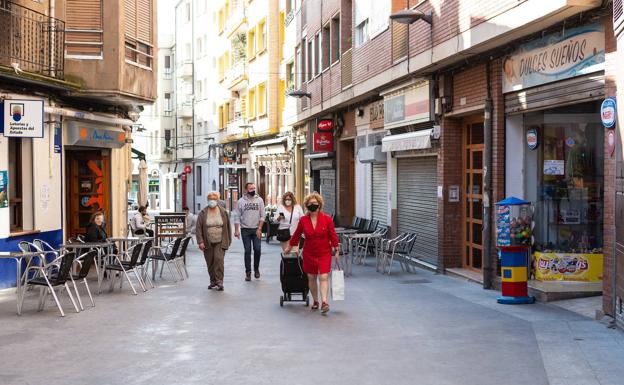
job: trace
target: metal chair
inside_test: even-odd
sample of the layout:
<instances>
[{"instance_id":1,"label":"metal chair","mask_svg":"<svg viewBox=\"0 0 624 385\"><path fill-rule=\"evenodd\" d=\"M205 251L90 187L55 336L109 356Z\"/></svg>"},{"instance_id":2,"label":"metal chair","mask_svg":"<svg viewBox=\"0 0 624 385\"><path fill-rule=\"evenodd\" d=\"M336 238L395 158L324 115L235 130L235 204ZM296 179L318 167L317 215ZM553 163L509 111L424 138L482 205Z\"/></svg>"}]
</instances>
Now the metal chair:
<instances>
[{"instance_id":1,"label":"metal chair","mask_svg":"<svg viewBox=\"0 0 624 385\"><path fill-rule=\"evenodd\" d=\"M187 236L182 240L181 245L179 251L175 257L174 256L174 261L176 264L181 263L181 268L178 268L179 271L182 272L182 268L186 274L186 277L189 278L188 270L187 270L185 258L186 258L186 251L189 244L192 238L193 237Z\"/></svg>"},{"instance_id":2,"label":"metal chair","mask_svg":"<svg viewBox=\"0 0 624 385\"><path fill-rule=\"evenodd\" d=\"M68 284L70 277L71 270L75 257L75 252L68 252L57 257L54 261L44 266L30 266L27 270L37 270L40 276L35 277L27 280L22 290L26 290L28 287L39 286L41 289L38 310L41 311L44 309L48 291L51 293L63 318L65 315L56 293L55 289L59 288L59 292L64 288L67 292L69 297L77 313L81 312L80 311L74 299ZM25 296L22 293L20 307L21 307Z\"/></svg>"},{"instance_id":3,"label":"metal chair","mask_svg":"<svg viewBox=\"0 0 624 385\"><path fill-rule=\"evenodd\" d=\"M84 308L76 282L77 281L82 281L85 287L91 301L92 307L96 307L88 284L87 279L89 272L94 263L95 258L98 252L94 250L92 250L81 255L74 260L74 263L78 265L79 268L77 273L71 273L70 278L74 287L74 289L79 305L82 311Z\"/></svg>"},{"instance_id":4,"label":"metal chair","mask_svg":"<svg viewBox=\"0 0 624 385\"><path fill-rule=\"evenodd\" d=\"M415 242L417 238L417 234L413 233L408 233L407 237L398 243L390 256L390 260L388 266L388 275L392 274L391 273L392 265L395 258L399 261L403 271L410 271L409 266L412 261L412 257L410 255L413 249Z\"/></svg>"},{"instance_id":5,"label":"metal chair","mask_svg":"<svg viewBox=\"0 0 624 385\"><path fill-rule=\"evenodd\" d=\"M410 234L407 233L402 233L393 238L385 239L380 242L380 252L377 259L376 264L376 270L383 272L385 271L385 267L390 256L395 250L398 244L403 240Z\"/></svg>"},{"instance_id":6,"label":"metal chair","mask_svg":"<svg viewBox=\"0 0 624 385\"><path fill-rule=\"evenodd\" d=\"M129 261L124 261L116 254L111 254L115 258L115 262L105 265L105 270L117 271L119 277L122 272L131 288L135 296L137 293L128 274L130 272L134 273L140 285L144 292L147 291L143 283L141 278L136 269L136 265L142 250L143 244L139 243L132 246L122 254L130 255ZM112 292L114 285L115 275L111 273L110 282L111 280L110 289ZM123 280L119 282L121 287Z\"/></svg>"},{"instance_id":7,"label":"metal chair","mask_svg":"<svg viewBox=\"0 0 624 385\"><path fill-rule=\"evenodd\" d=\"M159 252L149 255L148 260L153 263L156 262L161 261L164 263L161 267L160 277L162 278L164 267L166 265L174 281L174 282L178 282L176 278L171 267L171 263L173 263L180 276L182 274L179 270L178 266L173 260L177 255L181 243L183 238L179 237L181 238L177 238L165 248L164 252L162 247Z\"/></svg>"},{"instance_id":8,"label":"metal chair","mask_svg":"<svg viewBox=\"0 0 624 385\"><path fill-rule=\"evenodd\" d=\"M147 279L153 289L155 287L153 282L149 274L148 270L148 266L150 261L149 258L149 254L154 251L153 246L153 240L151 239L145 242L143 246L143 250L142 251L140 260L136 264L135 269L140 270L143 282Z\"/></svg>"}]
</instances>

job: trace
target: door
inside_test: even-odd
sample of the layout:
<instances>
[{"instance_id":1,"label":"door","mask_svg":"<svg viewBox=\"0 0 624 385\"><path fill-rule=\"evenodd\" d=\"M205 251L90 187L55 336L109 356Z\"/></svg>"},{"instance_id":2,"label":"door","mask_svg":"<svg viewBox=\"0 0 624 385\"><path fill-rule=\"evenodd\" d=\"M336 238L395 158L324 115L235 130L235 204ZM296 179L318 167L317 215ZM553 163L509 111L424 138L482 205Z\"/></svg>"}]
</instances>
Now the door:
<instances>
[{"instance_id":1,"label":"door","mask_svg":"<svg viewBox=\"0 0 624 385\"><path fill-rule=\"evenodd\" d=\"M433 265L438 265L438 244L437 179L437 157L428 156L426 157L401 158L397 159L397 227L399 233L408 232L417 234L417 239L411 254Z\"/></svg>"},{"instance_id":2,"label":"door","mask_svg":"<svg viewBox=\"0 0 624 385\"><path fill-rule=\"evenodd\" d=\"M482 261L483 245L482 241L483 211L483 163L484 141L484 126L482 118L465 120L464 125L464 160L464 177L463 184L464 188L463 211L465 219L464 220L463 236L464 250L463 267L480 271L482 268Z\"/></svg>"},{"instance_id":3,"label":"door","mask_svg":"<svg viewBox=\"0 0 624 385\"><path fill-rule=\"evenodd\" d=\"M67 151L67 205L68 237L74 237L79 234L85 234L87 225L93 213L101 211L105 214L107 233L111 235L110 198L110 159L109 154L101 151Z\"/></svg>"},{"instance_id":4,"label":"door","mask_svg":"<svg viewBox=\"0 0 624 385\"><path fill-rule=\"evenodd\" d=\"M386 163L374 163L372 166L372 218L379 221L380 226L387 226L388 198L387 197L387 167Z\"/></svg>"}]
</instances>

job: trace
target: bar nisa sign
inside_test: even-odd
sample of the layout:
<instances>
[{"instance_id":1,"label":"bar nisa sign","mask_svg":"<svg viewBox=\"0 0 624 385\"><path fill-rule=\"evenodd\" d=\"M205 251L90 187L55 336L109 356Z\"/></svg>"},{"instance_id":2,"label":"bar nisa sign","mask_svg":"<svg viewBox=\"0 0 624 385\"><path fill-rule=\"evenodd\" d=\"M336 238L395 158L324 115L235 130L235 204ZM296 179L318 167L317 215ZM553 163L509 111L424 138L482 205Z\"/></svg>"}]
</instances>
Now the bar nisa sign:
<instances>
[{"instance_id":1,"label":"bar nisa sign","mask_svg":"<svg viewBox=\"0 0 624 385\"><path fill-rule=\"evenodd\" d=\"M563 33L557 33L549 35L521 46L516 52L504 59L503 64L503 92L510 92L598 71L604 70L605 50L605 37L603 25L598 24L590 25L567 30Z\"/></svg>"},{"instance_id":2,"label":"bar nisa sign","mask_svg":"<svg viewBox=\"0 0 624 385\"><path fill-rule=\"evenodd\" d=\"M43 138L43 124L44 104L43 100L16 100L6 99L3 104L3 108L2 131L5 137Z\"/></svg>"}]
</instances>

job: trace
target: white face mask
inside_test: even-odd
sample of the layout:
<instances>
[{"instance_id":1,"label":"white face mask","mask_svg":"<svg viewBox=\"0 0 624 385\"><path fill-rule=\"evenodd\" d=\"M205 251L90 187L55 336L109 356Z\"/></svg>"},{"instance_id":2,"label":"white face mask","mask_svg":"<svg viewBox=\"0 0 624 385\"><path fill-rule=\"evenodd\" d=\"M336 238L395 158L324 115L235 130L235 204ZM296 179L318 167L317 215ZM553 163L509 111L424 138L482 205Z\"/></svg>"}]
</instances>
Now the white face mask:
<instances>
[{"instance_id":1,"label":"white face mask","mask_svg":"<svg viewBox=\"0 0 624 385\"><path fill-rule=\"evenodd\" d=\"M284 202L285 206L291 206L292 204L292 200L285 200Z\"/></svg>"},{"instance_id":2,"label":"white face mask","mask_svg":"<svg viewBox=\"0 0 624 385\"><path fill-rule=\"evenodd\" d=\"M215 200L210 200L207 202L207 206L210 208L214 208L217 206L218 202Z\"/></svg>"}]
</instances>

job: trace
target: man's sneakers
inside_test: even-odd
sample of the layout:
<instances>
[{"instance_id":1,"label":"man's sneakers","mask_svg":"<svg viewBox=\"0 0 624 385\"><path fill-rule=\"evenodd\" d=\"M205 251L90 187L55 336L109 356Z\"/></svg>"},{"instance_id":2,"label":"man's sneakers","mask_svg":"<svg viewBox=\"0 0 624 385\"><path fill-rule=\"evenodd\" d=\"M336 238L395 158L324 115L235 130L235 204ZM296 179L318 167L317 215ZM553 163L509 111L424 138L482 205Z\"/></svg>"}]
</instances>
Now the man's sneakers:
<instances>
[{"instance_id":1,"label":"man's sneakers","mask_svg":"<svg viewBox=\"0 0 624 385\"><path fill-rule=\"evenodd\" d=\"M260 273L257 269L255 272L255 278L258 279L260 278Z\"/></svg>"},{"instance_id":2,"label":"man's sneakers","mask_svg":"<svg viewBox=\"0 0 624 385\"><path fill-rule=\"evenodd\" d=\"M247 272L246 274L245 281L251 281L251 272Z\"/></svg>"},{"instance_id":3,"label":"man's sneakers","mask_svg":"<svg viewBox=\"0 0 624 385\"><path fill-rule=\"evenodd\" d=\"M218 284L211 284L208 286L208 290L218 289L216 288L218 288Z\"/></svg>"}]
</instances>

